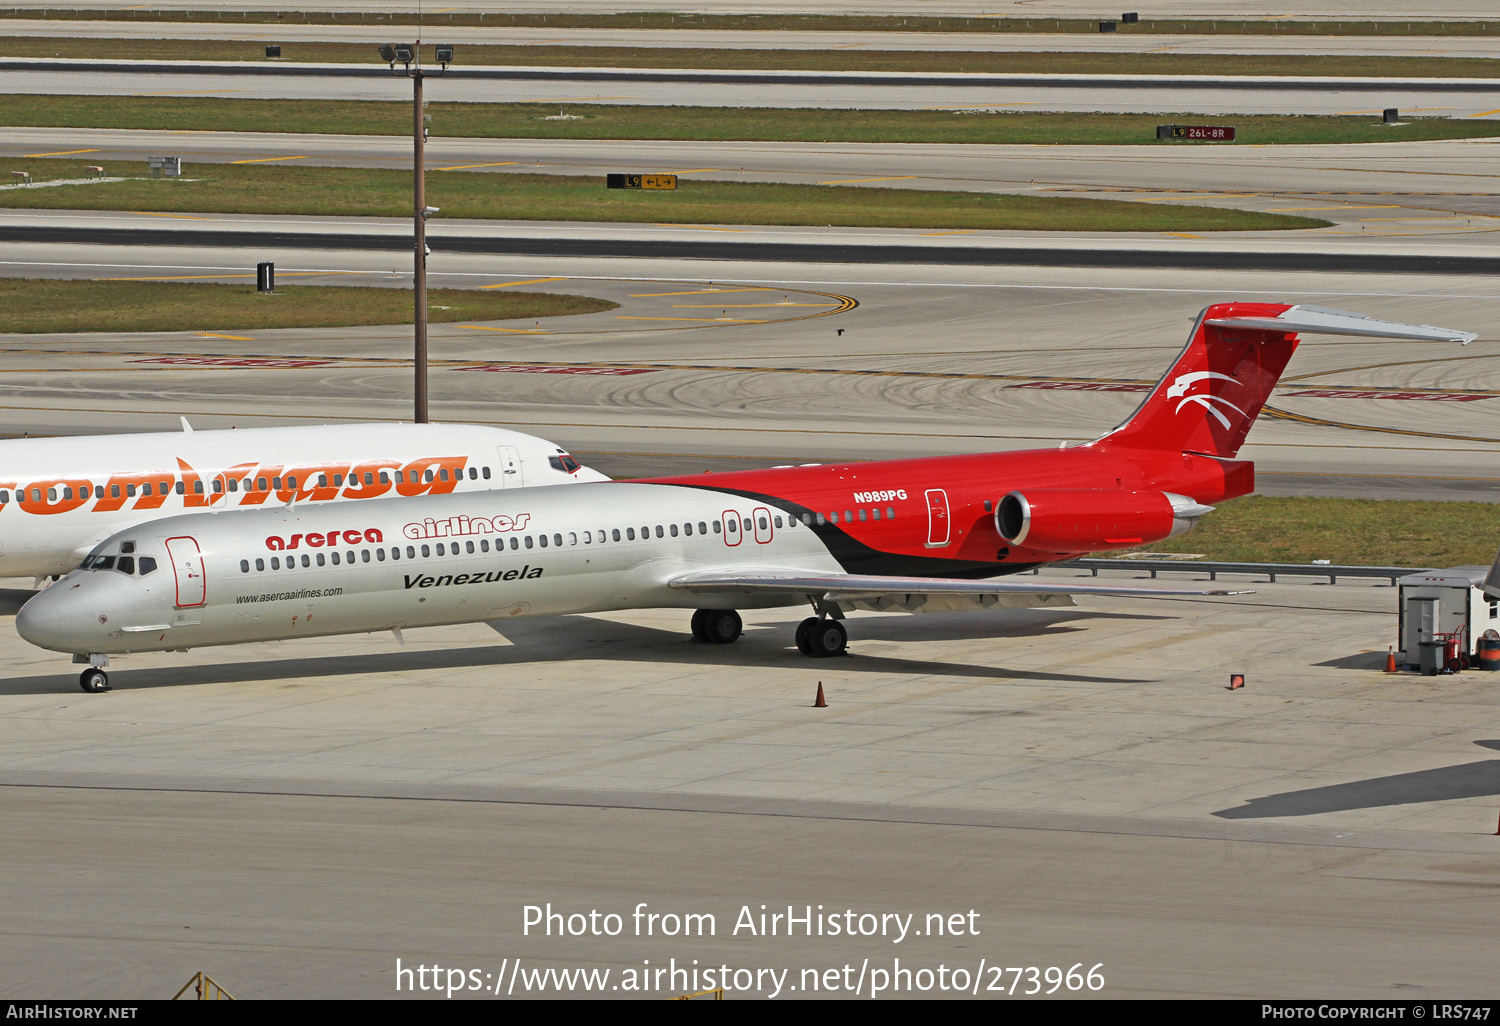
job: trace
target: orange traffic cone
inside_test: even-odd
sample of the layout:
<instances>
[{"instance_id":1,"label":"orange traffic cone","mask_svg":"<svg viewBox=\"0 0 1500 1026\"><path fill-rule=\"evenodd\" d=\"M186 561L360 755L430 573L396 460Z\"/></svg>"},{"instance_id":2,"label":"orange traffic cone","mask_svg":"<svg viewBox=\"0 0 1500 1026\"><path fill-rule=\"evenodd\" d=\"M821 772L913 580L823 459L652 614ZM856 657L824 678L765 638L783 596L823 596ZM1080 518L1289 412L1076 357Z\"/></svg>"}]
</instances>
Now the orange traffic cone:
<instances>
[{"instance_id":1,"label":"orange traffic cone","mask_svg":"<svg viewBox=\"0 0 1500 1026\"><path fill-rule=\"evenodd\" d=\"M814 708L826 708L827 706L821 681L819 681L816 699L813 705Z\"/></svg>"},{"instance_id":2,"label":"orange traffic cone","mask_svg":"<svg viewBox=\"0 0 1500 1026\"><path fill-rule=\"evenodd\" d=\"M1394 655L1392 649L1388 646L1388 655L1386 663L1385 672L1390 673L1397 672L1397 667Z\"/></svg>"}]
</instances>

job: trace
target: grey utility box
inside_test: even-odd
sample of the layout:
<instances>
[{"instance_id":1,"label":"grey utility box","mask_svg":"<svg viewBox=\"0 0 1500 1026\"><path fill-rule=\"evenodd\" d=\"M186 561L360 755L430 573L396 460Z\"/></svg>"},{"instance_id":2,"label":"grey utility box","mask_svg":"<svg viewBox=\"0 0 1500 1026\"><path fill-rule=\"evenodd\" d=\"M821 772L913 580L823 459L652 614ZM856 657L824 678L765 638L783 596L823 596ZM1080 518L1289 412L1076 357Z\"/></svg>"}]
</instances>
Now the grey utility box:
<instances>
[{"instance_id":1,"label":"grey utility box","mask_svg":"<svg viewBox=\"0 0 1500 1026\"><path fill-rule=\"evenodd\" d=\"M181 158L176 156L153 156L148 159L148 167L153 177L178 177L181 173Z\"/></svg>"},{"instance_id":2,"label":"grey utility box","mask_svg":"<svg viewBox=\"0 0 1500 1026\"><path fill-rule=\"evenodd\" d=\"M1397 661L1409 668L1419 668L1422 642L1431 642L1437 634L1449 634L1462 628L1466 630L1463 647L1466 654L1473 656L1477 638L1490 628L1500 631L1500 600L1489 597L1484 586L1492 567L1468 565L1411 574L1400 578L1398 582L1399 624Z\"/></svg>"}]
</instances>

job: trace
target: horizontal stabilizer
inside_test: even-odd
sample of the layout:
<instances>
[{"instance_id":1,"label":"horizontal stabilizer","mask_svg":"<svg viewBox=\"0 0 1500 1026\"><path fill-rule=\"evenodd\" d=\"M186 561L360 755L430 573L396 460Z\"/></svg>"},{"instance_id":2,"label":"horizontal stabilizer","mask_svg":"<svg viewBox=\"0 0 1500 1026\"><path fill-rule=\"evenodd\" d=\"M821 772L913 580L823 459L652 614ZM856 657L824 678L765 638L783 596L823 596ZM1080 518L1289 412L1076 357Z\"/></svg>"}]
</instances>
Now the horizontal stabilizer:
<instances>
[{"instance_id":1,"label":"horizontal stabilizer","mask_svg":"<svg viewBox=\"0 0 1500 1026\"><path fill-rule=\"evenodd\" d=\"M1479 336L1475 333L1424 325L1417 326L1381 320L1360 314L1315 306L1293 305L1277 316L1232 316L1208 319L1206 323L1212 326L1262 331L1300 332L1352 336L1377 337L1424 341L1458 341L1465 345Z\"/></svg>"}]
</instances>

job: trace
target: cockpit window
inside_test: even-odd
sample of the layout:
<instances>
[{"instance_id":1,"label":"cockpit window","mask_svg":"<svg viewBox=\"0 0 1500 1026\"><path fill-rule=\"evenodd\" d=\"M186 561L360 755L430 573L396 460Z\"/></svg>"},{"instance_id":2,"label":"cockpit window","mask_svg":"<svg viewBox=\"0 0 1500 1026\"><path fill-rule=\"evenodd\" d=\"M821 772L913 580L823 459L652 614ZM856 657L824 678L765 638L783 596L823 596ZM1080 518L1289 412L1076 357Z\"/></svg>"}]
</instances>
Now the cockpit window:
<instances>
[{"instance_id":1,"label":"cockpit window","mask_svg":"<svg viewBox=\"0 0 1500 1026\"><path fill-rule=\"evenodd\" d=\"M154 572L157 567L157 562L154 558L147 556L143 556L139 558L139 572L140 576L144 576Z\"/></svg>"},{"instance_id":2,"label":"cockpit window","mask_svg":"<svg viewBox=\"0 0 1500 1026\"><path fill-rule=\"evenodd\" d=\"M136 559L132 556L121 556L117 561L114 569L118 572L128 575L134 575L135 571L135 565Z\"/></svg>"},{"instance_id":3,"label":"cockpit window","mask_svg":"<svg viewBox=\"0 0 1500 1026\"><path fill-rule=\"evenodd\" d=\"M566 453L560 453L548 457L549 464L553 469L570 474L574 473L580 468L580 464L572 457Z\"/></svg>"}]
</instances>

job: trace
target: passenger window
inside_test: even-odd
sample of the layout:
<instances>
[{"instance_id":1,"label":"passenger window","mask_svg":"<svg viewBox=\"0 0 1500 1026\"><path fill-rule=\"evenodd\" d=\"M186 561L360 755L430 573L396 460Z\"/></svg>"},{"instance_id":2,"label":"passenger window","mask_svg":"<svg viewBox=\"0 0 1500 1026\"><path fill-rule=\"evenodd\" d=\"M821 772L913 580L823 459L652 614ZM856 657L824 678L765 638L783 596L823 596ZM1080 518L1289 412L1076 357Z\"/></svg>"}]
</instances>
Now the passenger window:
<instances>
[{"instance_id":1,"label":"passenger window","mask_svg":"<svg viewBox=\"0 0 1500 1026\"><path fill-rule=\"evenodd\" d=\"M261 477L256 479L256 489L259 491L267 491L267 478Z\"/></svg>"},{"instance_id":2,"label":"passenger window","mask_svg":"<svg viewBox=\"0 0 1500 1026\"><path fill-rule=\"evenodd\" d=\"M470 481L478 479L478 469L470 466L468 470L469 477Z\"/></svg>"},{"instance_id":3,"label":"passenger window","mask_svg":"<svg viewBox=\"0 0 1500 1026\"><path fill-rule=\"evenodd\" d=\"M272 570L280 570L280 562L279 557L272 556L270 560L270 566Z\"/></svg>"},{"instance_id":4,"label":"passenger window","mask_svg":"<svg viewBox=\"0 0 1500 1026\"><path fill-rule=\"evenodd\" d=\"M265 569L265 560L262 558L257 558L255 562L255 567L257 572L263 572ZM146 557L142 557L141 561L143 568L146 561Z\"/></svg>"},{"instance_id":5,"label":"passenger window","mask_svg":"<svg viewBox=\"0 0 1500 1026\"><path fill-rule=\"evenodd\" d=\"M758 518L758 523L759 529L763 531L768 528L768 519L763 516Z\"/></svg>"},{"instance_id":6,"label":"passenger window","mask_svg":"<svg viewBox=\"0 0 1500 1026\"><path fill-rule=\"evenodd\" d=\"M783 520L781 514L776 514L774 517L774 526L778 528L783 527Z\"/></svg>"},{"instance_id":7,"label":"passenger window","mask_svg":"<svg viewBox=\"0 0 1500 1026\"><path fill-rule=\"evenodd\" d=\"M539 540L540 546L544 548L548 546L548 536L544 534L539 536Z\"/></svg>"},{"instance_id":8,"label":"passenger window","mask_svg":"<svg viewBox=\"0 0 1500 1026\"><path fill-rule=\"evenodd\" d=\"M342 486L345 477L340 473L334 475L334 486L337 487Z\"/></svg>"},{"instance_id":9,"label":"passenger window","mask_svg":"<svg viewBox=\"0 0 1500 1026\"><path fill-rule=\"evenodd\" d=\"M879 521L881 518L881 511L879 507L872 509L872 519L875 521Z\"/></svg>"},{"instance_id":10,"label":"passenger window","mask_svg":"<svg viewBox=\"0 0 1500 1026\"><path fill-rule=\"evenodd\" d=\"M534 545L532 536L528 535L524 537L524 544L525 548L529 549L533 548L533 544Z\"/></svg>"},{"instance_id":11,"label":"passenger window","mask_svg":"<svg viewBox=\"0 0 1500 1026\"><path fill-rule=\"evenodd\" d=\"M669 525L669 532L671 537L678 537L679 533L678 525L674 524Z\"/></svg>"},{"instance_id":12,"label":"passenger window","mask_svg":"<svg viewBox=\"0 0 1500 1026\"><path fill-rule=\"evenodd\" d=\"M329 483L326 473L320 473L318 476L318 481L317 483L318 487L327 487Z\"/></svg>"},{"instance_id":13,"label":"passenger window","mask_svg":"<svg viewBox=\"0 0 1500 1026\"><path fill-rule=\"evenodd\" d=\"M592 532L586 529L583 533L583 543L587 545L592 543Z\"/></svg>"},{"instance_id":14,"label":"passenger window","mask_svg":"<svg viewBox=\"0 0 1500 1026\"><path fill-rule=\"evenodd\" d=\"M7 490L0 489L0 504L10 503L10 492Z\"/></svg>"},{"instance_id":15,"label":"passenger window","mask_svg":"<svg viewBox=\"0 0 1500 1026\"><path fill-rule=\"evenodd\" d=\"M294 476L288 476L286 480L288 488L294 489L298 487L298 479Z\"/></svg>"},{"instance_id":16,"label":"passenger window","mask_svg":"<svg viewBox=\"0 0 1500 1026\"><path fill-rule=\"evenodd\" d=\"M865 522L867 519L867 515L868 511L864 508L858 509L858 518L861 522Z\"/></svg>"},{"instance_id":17,"label":"passenger window","mask_svg":"<svg viewBox=\"0 0 1500 1026\"><path fill-rule=\"evenodd\" d=\"M242 573L249 573L249 561L246 559L240 559L240 568Z\"/></svg>"},{"instance_id":18,"label":"passenger window","mask_svg":"<svg viewBox=\"0 0 1500 1026\"><path fill-rule=\"evenodd\" d=\"M619 529L611 529L611 536L613 540L617 542L621 540L621 533Z\"/></svg>"},{"instance_id":19,"label":"passenger window","mask_svg":"<svg viewBox=\"0 0 1500 1026\"><path fill-rule=\"evenodd\" d=\"M347 563L352 564L356 561L356 554L354 550L347 550L345 557ZM368 561L368 550L364 550L366 554L365 561Z\"/></svg>"},{"instance_id":20,"label":"passenger window","mask_svg":"<svg viewBox=\"0 0 1500 1026\"><path fill-rule=\"evenodd\" d=\"M224 491L223 480L215 479L212 486L212 490L214 494L220 494ZM129 494L134 494L134 486L132 485L128 487Z\"/></svg>"},{"instance_id":21,"label":"passenger window","mask_svg":"<svg viewBox=\"0 0 1500 1026\"><path fill-rule=\"evenodd\" d=\"M465 542L465 549L467 553L472 554L476 551L474 542L472 540Z\"/></svg>"},{"instance_id":22,"label":"passenger window","mask_svg":"<svg viewBox=\"0 0 1500 1026\"><path fill-rule=\"evenodd\" d=\"M388 473L383 470L379 472L379 479L382 484L390 484L391 482Z\"/></svg>"},{"instance_id":23,"label":"passenger window","mask_svg":"<svg viewBox=\"0 0 1500 1026\"><path fill-rule=\"evenodd\" d=\"M301 557L301 565L303 568L307 568L311 565L309 556L304 553Z\"/></svg>"},{"instance_id":24,"label":"passenger window","mask_svg":"<svg viewBox=\"0 0 1500 1026\"><path fill-rule=\"evenodd\" d=\"M738 520L730 519L727 524L728 530L731 533L736 533L738 530Z\"/></svg>"},{"instance_id":25,"label":"passenger window","mask_svg":"<svg viewBox=\"0 0 1500 1026\"><path fill-rule=\"evenodd\" d=\"M886 510L887 519L894 519L895 515L894 507L887 507Z\"/></svg>"},{"instance_id":26,"label":"passenger window","mask_svg":"<svg viewBox=\"0 0 1500 1026\"><path fill-rule=\"evenodd\" d=\"M514 536L512 536L509 541L510 549L514 551L519 548L519 540Z\"/></svg>"},{"instance_id":27,"label":"passenger window","mask_svg":"<svg viewBox=\"0 0 1500 1026\"><path fill-rule=\"evenodd\" d=\"M320 567L325 566L325 554L321 552L318 552L315 557L316 565Z\"/></svg>"},{"instance_id":28,"label":"passenger window","mask_svg":"<svg viewBox=\"0 0 1500 1026\"><path fill-rule=\"evenodd\" d=\"M63 496L64 500L71 500L73 497L71 486L63 486Z\"/></svg>"},{"instance_id":29,"label":"passenger window","mask_svg":"<svg viewBox=\"0 0 1500 1026\"><path fill-rule=\"evenodd\" d=\"M553 537L554 547L561 547L562 543L562 538L561 534L554 534Z\"/></svg>"},{"instance_id":30,"label":"passenger window","mask_svg":"<svg viewBox=\"0 0 1500 1026\"><path fill-rule=\"evenodd\" d=\"M721 530L720 523L717 521L712 522L712 527L713 533L718 534Z\"/></svg>"},{"instance_id":31,"label":"passenger window","mask_svg":"<svg viewBox=\"0 0 1500 1026\"><path fill-rule=\"evenodd\" d=\"M828 513L827 519L830 524L839 524L839 515L837 511L832 511Z\"/></svg>"},{"instance_id":32,"label":"passenger window","mask_svg":"<svg viewBox=\"0 0 1500 1026\"><path fill-rule=\"evenodd\" d=\"M483 479L488 480L491 478L491 472L490 467L486 466L482 468L482 475Z\"/></svg>"},{"instance_id":33,"label":"passenger window","mask_svg":"<svg viewBox=\"0 0 1500 1026\"><path fill-rule=\"evenodd\" d=\"M816 516L816 521L819 526L826 524L826 519L822 513L818 513Z\"/></svg>"},{"instance_id":34,"label":"passenger window","mask_svg":"<svg viewBox=\"0 0 1500 1026\"><path fill-rule=\"evenodd\" d=\"M153 572L157 567L156 561L153 557L143 556L139 560L139 572L140 576L144 576Z\"/></svg>"},{"instance_id":35,"label":"passenger window","mask_svg":"<svg viewBox=\"0 0 1500 1026\"><path fill-rule=\"evenodd\" d=\"M693 536L693 526L691 522L686 522L683 527L685 535L689 536Z\"/></svg>"},{"instance_id":36,"label":"passenger window","mask_svg":"<svg viewBox=\"0 0 1500 1026\"><path fill-rule=\"evenodd\" d=\"M136 497L137 487L134 483L126 485L126 493L128 497Z\"/></svg>"},{"instance_id":37,"label":"passenger window","mask_svg":"<svg viewBox=\"0 0 1500 1026\"><path fill-rule=\"evenodd\" d=\"M664 531L662 525L655 525L655 535L658 539L664 537Z\"/></svg>"},{"instance_id":38,"label":"passenger window","mask_svg":"<svg viewBox=\"0 0 1500 1026\"><path fill-rule=\"evenodd\" d=\"M707 534L708 532L705 522L698 522L698 534Z\"/></svg>"},{"instance_id":39,"label":"passenger window","mask_svg":"<svg viewBox=\"0 0 1500 1026\"><path fill-rule=\"evenodd\" d=\"M631 541L635 540L635 531L633 527L631 527L626 529L626 538Z\"/></svg>"},{"instance_id":40,"label":"passenger window","mask_svg":"<svg viewBox=\"0 0 1500 1026\"><path fill-rule=\"evenodd\" d=\"M446 555L444 543L436 543L436 555L441 556Z\"/></svg>"},{"instance_id":41,"label":"passenger window","mask_svg":"<svg viewBox=\"0 0 1500 1026\"><path fill-rule=\"evenodd\" d=\"M332 564L336 566L340 564L341 561L339 552L335 550L331 553L330 558ZM320 565L321 563L321 555L320 557Z\"/></svg>"},{"instance_id":42,"label":"passenger window","mask_svg":"<svg viewBox=\"0 0 1500 1026\"><path fill-rule=\"evenodd\" d=\"M569 532L569 540L568 544L575 547L578 543L578 535L574 532Z\"/></svg>"},{"instance_id":43,"label":"passenger window","mask_svg":"<svg viewBox=\"0 0 1500 1026\"><path fill-rule=\"evenodd\" d=\"M449 472L446 468L441 468L439 475L439 479L444 482L448 481L450 477Z\"/></svg>"},{"instance_id":44,"label":"passenger window","mask_svg":"<svg viewBox=\"0 0 1500 1026\"><path fill-rule=\"evenodd\" d=\"M425 544L421 546L421 556L424 558L429 558L431 554L429 546Z\"/></svg>"},{"instance_id":45,"label":"passenger window","mask_svg":"<svg viewBox=\"0 0 1500 1026\"><path fill-rule=\"evenodd\" d=\"M204 493L203 483L200 479L194 482L194 494L200 495ZM112 491L115 497L118 497L118 486L113 486Z\"/></svg>"},{"instance_id":46,"label":"passenger window","mask_svg":"<svg viewBox=\"0 0 1500 1026\"><path fill-rule=\"evenodd\" d=\"M427 469L425 473L425 482L430 483L434 481L434 473L431 469ZM446 470L445 473L446 476Z\"/></svg>"},{"instance_id":47,"label":"passenger window","mask_svg":"<svg viewBox=\"0 0 1500 1026\"><path fill-rule=\"evenodd\" d=\"M490 543L488 539L481 539L479 543L480 551L487 554L490 550Z\"/></svg>"},{"instance_id":48,"label":"passenger window","mask_svg":"<svg viewBox=\"0 0 1500 1026\"><path fill-rule=\"evenodd\" d=\"M233 493L238 491L238 482L235 478L228 481L228 490ZM144 486L144 494L149 494L150 485L148 484Z\"/></svg>"},{"instance_id":49,"label":"passenger window","mask_svg":"<svg viewBox=\"0 0 1500 1026\"><path fill-rule=\"evenodd\" d=\"M120 485L110 485L110 493L112 498L117 498L121 497ZM201 489L201 481L200 484L200 491Z\"/></svg>"}]
</instances>

